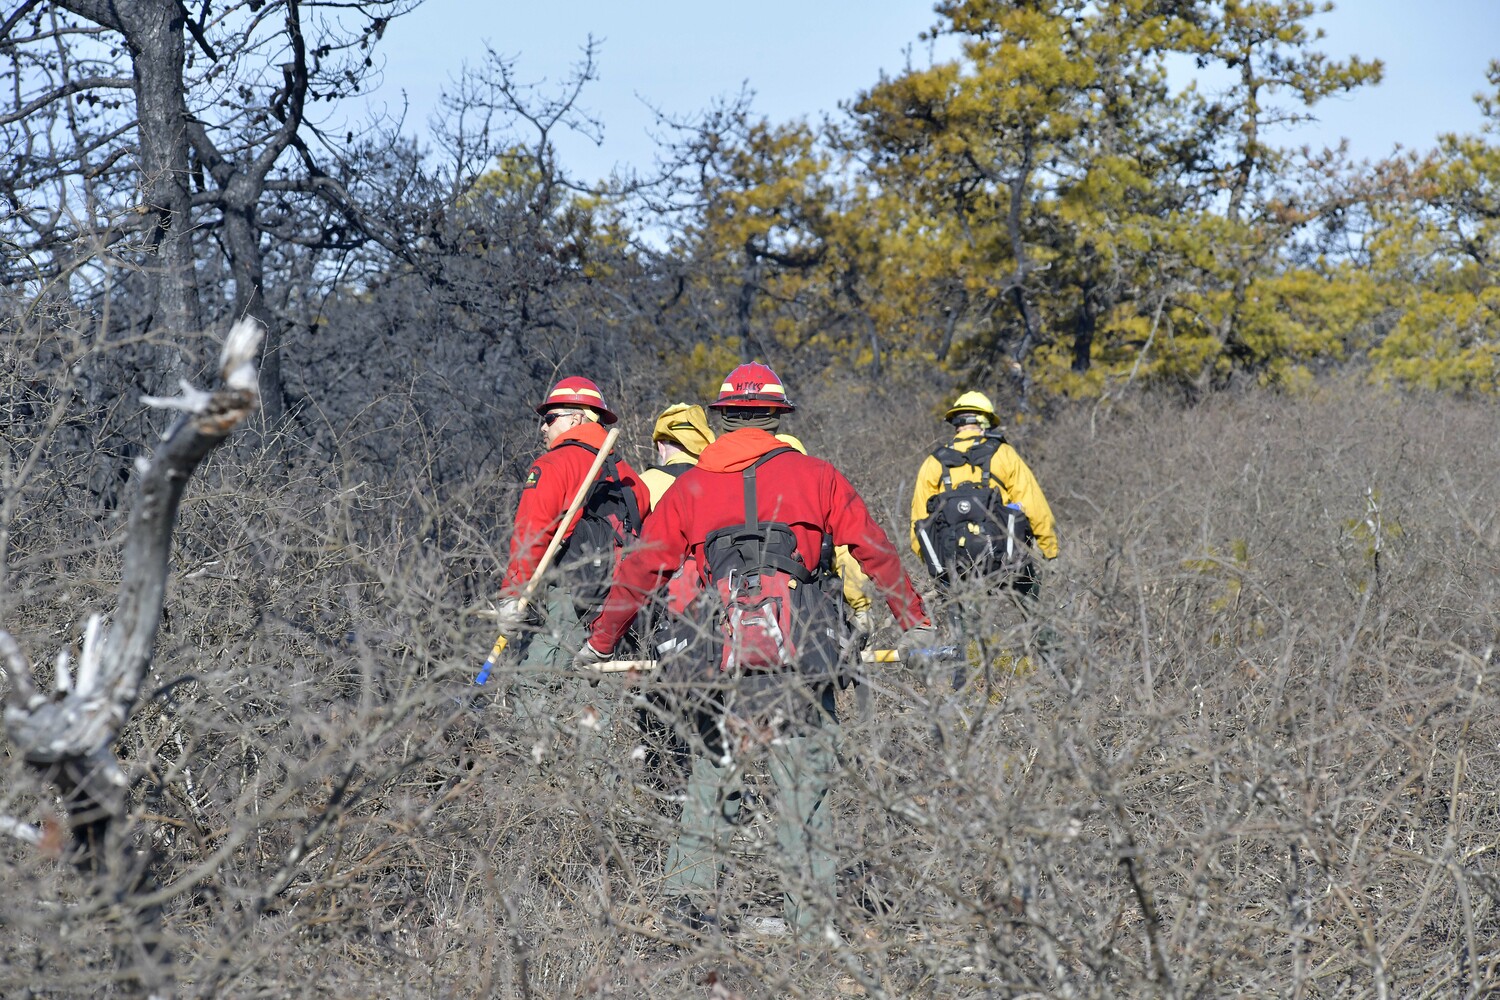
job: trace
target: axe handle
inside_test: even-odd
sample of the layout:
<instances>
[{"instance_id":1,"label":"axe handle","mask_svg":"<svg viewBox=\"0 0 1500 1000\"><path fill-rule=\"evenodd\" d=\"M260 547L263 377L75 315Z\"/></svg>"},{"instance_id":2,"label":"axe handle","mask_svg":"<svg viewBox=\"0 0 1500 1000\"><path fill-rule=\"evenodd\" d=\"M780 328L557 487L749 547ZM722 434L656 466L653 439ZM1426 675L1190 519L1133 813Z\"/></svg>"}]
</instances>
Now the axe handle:
<instances>
[{"instance_id":1,"label":"axe handle","mask_svg":"<svg viewBox=\"0 0 1500 1000\"><path fill-rule=\"evenodd\" d=\"M599 662L584 669L601 673L632 672L646 673L658 669L659 663L656 659L619 659ZM901 662L901 658L897 650L885 649L881 650L866 650L861 655L861 661L867 663Z\"/></svg>"},{"instance_id":2,"label":"axe handle","mask_svg":"<svg viewBox=\"0 0 1500 1000\"><path fill-rule=\"evenodd\" d=\"M620 660L609 660L596 663L583 669L594 672L605 673L612 673L633 672L644 673L658 670L659 662L654 659L640 659L634 660L622 659Z\"/></svg>"}]
</instances>

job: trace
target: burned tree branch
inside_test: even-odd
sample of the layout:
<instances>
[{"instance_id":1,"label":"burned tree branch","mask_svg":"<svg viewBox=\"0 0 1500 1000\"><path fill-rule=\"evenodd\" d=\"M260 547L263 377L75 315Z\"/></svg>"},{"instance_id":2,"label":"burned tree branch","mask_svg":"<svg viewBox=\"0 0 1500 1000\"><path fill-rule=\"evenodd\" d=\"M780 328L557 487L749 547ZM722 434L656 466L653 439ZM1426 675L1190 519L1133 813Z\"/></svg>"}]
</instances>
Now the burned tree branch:
<instances>
[{"instance_id":1,"label":"burned tree branch","mask_svg":"<svg viewBox=\"0 0 1500 1000\"><path fill-rule=\"evenodd\" d=\"M12 637L0 631L0 653L11 679L4 710L5 733L25 760L58 785L68 811L81 865L103 867L99 849L111 824L124 815L126 780L110 748L132 713L149 666L165 597L171 537L186 484L203 458L256 410L259 397L255 359L263 333L256 322L242 320L230 332L220 357L221 388L209 394L183 383L183 395L169 399L146 398L146 404L183 410L183 415L164 437L154 458L139 461L140 489L129 518L119 596L113 624L106 631L96 617L89 621L76 678L71 678L66 657L59 657L54 694L39 692L30 664Z\"/></svg>"}]
</instances>

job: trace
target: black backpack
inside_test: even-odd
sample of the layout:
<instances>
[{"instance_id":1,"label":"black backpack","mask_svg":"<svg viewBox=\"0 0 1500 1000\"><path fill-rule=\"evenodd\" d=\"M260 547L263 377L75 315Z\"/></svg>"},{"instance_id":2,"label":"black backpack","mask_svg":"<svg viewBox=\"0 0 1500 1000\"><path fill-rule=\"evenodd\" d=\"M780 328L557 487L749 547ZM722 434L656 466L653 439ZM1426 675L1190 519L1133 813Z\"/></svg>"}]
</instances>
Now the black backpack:
<instances>
[{"instance_id":1,"label":"black backpack","mask_svg":"<svg viewBox=\"0 0 1500 1000\"><path fill-rule=\"evenodd\" d=\"M709 533L705 541L703 573L709 585L707 593L717 597L712 607L722 648L718 669L736 673L778 671L793 667L809 675L833 675L838 661L838 611L819 582L821 569L803 564L792 528L784 523L758 520L755 470L769 458L795 449L779 448L764 455L744 470L745 521Z\"/></svg>"},{"instance_id":2,"label":"black backpack","mask_svg":"<svg viewBox=\"0 0 1500 1000\"><path fill-rule=\"evenodd\" d=\"M1018 504L1006 503L1001 485L990 471L991 460L1005 439L997 432L987 432L981 441L965 452L947 445L932 453L942 466L942 490L928 500L928 517L917 524L918 539L924 562L932 576L949 581L984 576L1017 576L1031 564L1030 544L1033 536L1029 520ZM968 465L980 470L980 481L953 484L952 469Z\"/></svg>"},{"instance_id":3,"label":"black backpack","mask_svg":"<svg viewBox=\"0 0 1500 1000\"><path fill-rule=\"evenodd\" d=\"M614 570L627 545L639 537L643 520L634 490L620 478L617 458L609 454L582 507L577 522L558 554L558 564L567 571L569 591L576 605L581 608L598 609L607 594ZM597 455L598 449L579 441L567 442Z\"/></svg>"}]
</instances>

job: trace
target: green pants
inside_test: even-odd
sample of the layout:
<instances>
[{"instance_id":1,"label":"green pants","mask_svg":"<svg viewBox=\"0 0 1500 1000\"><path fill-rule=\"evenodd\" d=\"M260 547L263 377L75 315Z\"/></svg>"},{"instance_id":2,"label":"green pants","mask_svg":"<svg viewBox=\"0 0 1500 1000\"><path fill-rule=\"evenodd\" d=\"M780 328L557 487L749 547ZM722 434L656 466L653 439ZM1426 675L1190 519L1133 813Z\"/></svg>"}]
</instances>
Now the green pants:
<instances>
[{"instance_id":1,"label":"green pants","mask_svg":"<svg viewBox=\"0 0 1500 1000\"><path fill-rule=\"evenodd\" d=\"M571 668L573 656L586 638L585 629L577 608L571 596L561 588L550 587L541 603L542 621L538 630L531 638L521 659L520 669L523 674L545 674L555 679L567 673Z\"/></svg>"},{"instance_id":2,"label":"green pants","mask_svg":"<svg viewBox=\"0 0 1500 1000\"><path fill-rule=\"evenodd\" d=\"M577 675L572 665L574 655L587 638L586 628L572 596L560 587L550 587L540 603L541 623L525 647L513 678L511 690L519 719L532 726L544 730L561 724L566 731L591 732L601 740L609 733L619 696L618 685L591 686ZM580 730L579 717L586 708L591 712L591 725Z\"/></svg>"},{"instance_id":3,"label":"green pants","mask_svg":"<svg viewBox=\"0 0 1500 1000\"><path fill-rule=\"evenodd\" d=\"M804 938L816 937L816 926L825 923L835 901L837 862L833 847L830 815L825 800L836 766L837 724L829 722L801 730L807 734L779 738L766 749L768 766L776 793L775 833L783 885L786 926ZM744 762L716 760L701 751L695 755L687 783L678 836L668 853L662 885L666 896L689 896L700 900L712 898L741 806L741 784Z\"/></svg>"},{"instance_id":4,"label":"green pants","mask_svg":"<svg viewBox=\"0 0 1500 1000\"><path fill-rule=\"evenodd\" d=\"M961 641L969 637L968 618L993 606L992 602L1008 602L1018 609L1024 621L1031 629L1036 652L1047 655L1059 644L1059 637L1054 628L1044 619L1041 604L1041 586L1035 566L1028 566L1025 570L999 584L980 588L970 585L957 591L946 581L939 581L940 601L945 605L944 614L949 626Z\"/></svg>"}]
</instances>

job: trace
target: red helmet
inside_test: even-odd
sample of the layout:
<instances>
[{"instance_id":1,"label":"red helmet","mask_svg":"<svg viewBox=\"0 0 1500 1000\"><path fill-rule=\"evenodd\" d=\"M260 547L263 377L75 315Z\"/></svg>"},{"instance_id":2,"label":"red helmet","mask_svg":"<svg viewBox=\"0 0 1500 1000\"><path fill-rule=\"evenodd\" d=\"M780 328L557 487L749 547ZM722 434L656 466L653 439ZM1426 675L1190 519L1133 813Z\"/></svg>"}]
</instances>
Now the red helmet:
<instances>
[{"instance_id":1,"label":"red helmet","mask_svg":"<svg viewBox=\"0 0 1500 1000\"><path fill-rule=\"evenodd\" d=\"M712 409L733 408L747 408L792 411L796 408L788 399L780 379L768 366L757 363L739 365L726 376L717 400L709 405Z\"/></svg>"},{"instance_id":2,"label":"red helmet","mask_svg":"<svg viewBox=\"0 0 1500 1000\"><path fill-rule=\"evenodd\" d=\"M552 388L545 399L534 408L539 415L550 409L582 407L598 412L601 424L608 425L617 422L617 416L607 407L601 391L593 381L584 377L573 376L560 379Z\"/></svg>"}]
</instances>

